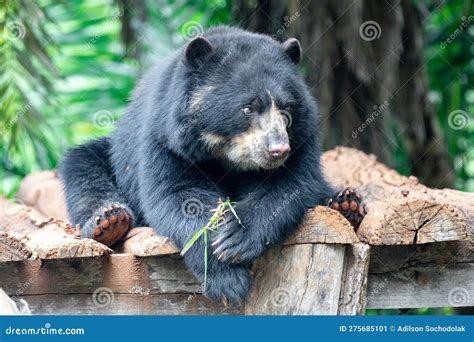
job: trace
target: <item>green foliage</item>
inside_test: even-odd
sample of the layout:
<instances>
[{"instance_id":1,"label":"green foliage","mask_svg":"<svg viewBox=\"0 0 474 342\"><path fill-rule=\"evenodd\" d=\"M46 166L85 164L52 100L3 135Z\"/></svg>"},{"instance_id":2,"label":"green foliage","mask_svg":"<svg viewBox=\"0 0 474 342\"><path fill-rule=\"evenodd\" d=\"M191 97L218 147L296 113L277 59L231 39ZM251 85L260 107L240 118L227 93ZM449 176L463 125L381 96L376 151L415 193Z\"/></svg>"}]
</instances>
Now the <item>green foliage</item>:
<instances>
[{"instance_id":1,"label":"green foliage","mask_svg":"<svg viewBox=\"0 0 474 342\"><path fill-rule=\"evenodd\" d=\"M381 309L383 310L377 309L370 309L366 310L366 315L370 316L377 315L454 315L454 308L419 308L417 309Z\"/></svg>"},{"instance_id":2,"label":"green foliage","mask_svg":"<svg viewBox=\"0 0 474 342\"><path fill-rule=\"evenodd\" d=\"M444 145L455 161L456 185L461 190L474 191L474 134L474 52L472 42L474 38L474 14L472 1L456 1L452 0L441 6L436 2L432 4L434 10L425 23L426 57L432 99L438 108L438 117L445 139Z\"/></svg>"},{"instance_id":3,"label":"green foliage","mask_svg":"<svg viewBox=\"0 0 474 342\"><path fill-rule=\"evenodd\" d=\"M105 134L111 130L115 121L123 114L135 82L143 70L164 57L177 46L199 33L207 26L230 21L230 1L214 0L206 2L191 1L149 0L138 1L118 0L81 0L67 1L41 0L36 2L27 0L16 1L0 0L0 152L1 156L0 175L0 193L9 196L14 194L22 177L34 170L54 168L68 147Z\"/></svg>"},{"instance_id":4,"label":"green foliage","mask_svg":"<svg viewBox=\"0 0 474 342\"><path fill-rule=\"evenodd\" d=\"M0 5L0 62L0 137L1 171L0 178L7 192L14 190L19 179L26 174L38 168L49 168L53 166L59 155L59 151L57 143L58 137L48 122L47 117L42 110L43 106L54 105L58 102L51 95L54 80L58 75L58 70L50 56L57 48L49 32L44 29L45 22L55 25L43 8L30 1L20 2L1 0Z\"/></svg>"}]
</instances>

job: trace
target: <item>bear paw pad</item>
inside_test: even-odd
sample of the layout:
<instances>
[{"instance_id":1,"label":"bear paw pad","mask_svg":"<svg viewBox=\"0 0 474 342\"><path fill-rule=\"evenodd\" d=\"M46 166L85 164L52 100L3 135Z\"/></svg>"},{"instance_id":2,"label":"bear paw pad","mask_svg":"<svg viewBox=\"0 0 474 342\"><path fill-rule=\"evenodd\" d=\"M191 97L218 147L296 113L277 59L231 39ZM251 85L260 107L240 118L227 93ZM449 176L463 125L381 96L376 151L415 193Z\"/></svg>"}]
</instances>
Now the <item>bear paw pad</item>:
<instances>
[{"instance_id":1,"label":"bear paw pad","mask_svg":"<svg viewBox=\"0 0 474 342\"><path fill-rule=\"evenodd\" d=\"M125 234L132 226L132 216L125 207L119 204L114 204L108 207L103 207L101 215L95 216L94 221L96 225L93 229L93 239L106 245L111 246Z\"/></svg>"},{"instance_id":2,"label":"bear paw pad","mask_svg":"<svg viewBox=\"0 0 474 342\"><path fill-rule=\"evenodd\" d=\"M366 214L366 209L364 205L360 196L356 193L354 189L348 188L340 192L331 198L328 203L329 207L340 212L351 224L356 230L362 221Z\"/></svg>"}]
</instances>

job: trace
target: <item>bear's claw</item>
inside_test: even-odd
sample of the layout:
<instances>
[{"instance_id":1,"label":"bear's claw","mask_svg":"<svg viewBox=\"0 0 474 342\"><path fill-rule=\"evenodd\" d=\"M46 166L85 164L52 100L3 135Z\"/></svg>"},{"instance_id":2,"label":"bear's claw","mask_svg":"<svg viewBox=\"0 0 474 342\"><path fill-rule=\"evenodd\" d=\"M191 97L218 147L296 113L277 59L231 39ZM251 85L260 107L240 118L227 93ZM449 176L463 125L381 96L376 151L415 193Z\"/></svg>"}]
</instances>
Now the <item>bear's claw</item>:
<instances>
[{"instance_id":1,"label":"bear's claw","mask_svg":"<svg viewBox=\"0 0 474 342\"><path fill-rule=\"evenodd\" d=\"M131 228L132 222L132 216L128 212L126 208L118 204L113 204L115 205L104 208L101 215L95 217L96 226L93 230L93 239L106 245L111 246L118 240Z\"/></svg>"},{"instance_id":2,"label":"bear's claw","mask_svg":"<svg viewBox=\"0 0 474 342\"><path fill-rule=\"evenodd\" d=\"M329 207L340 212L351 224L356 230L365 216L367 211L364 205L360 196L356 193L354 189L348 188L340 192L331 198L328 203Z\"/></svg>"},{"instance_id":3,"label":"bear's claw","mask_svg":"<svg viewBox=\"0 0 474 342\"><path fill-rule=\"evenodd\" d=\"M216 233L216 236L211 238L212 240L213 253L220 262L241 263L246 263L251 261L259 255L260 250L256 249L249 234L241 224L235 220L229 220L225 226L220 227Z\"/></svg>"}]
</instances>

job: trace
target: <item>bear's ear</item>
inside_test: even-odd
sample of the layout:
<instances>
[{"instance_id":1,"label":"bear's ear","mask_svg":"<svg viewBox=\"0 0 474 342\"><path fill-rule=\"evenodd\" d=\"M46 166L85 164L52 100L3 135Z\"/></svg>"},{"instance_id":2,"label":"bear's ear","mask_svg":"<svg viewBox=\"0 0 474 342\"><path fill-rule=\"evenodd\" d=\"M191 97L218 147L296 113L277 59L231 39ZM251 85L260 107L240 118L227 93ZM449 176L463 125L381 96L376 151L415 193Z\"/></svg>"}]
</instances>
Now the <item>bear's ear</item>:
<instances>
[{"instance_id":1,"label":"bear's ear","mask_svg":"<svg viewBox=\"0 0 474 342\"><path fill-rule=\"evenodd\" d=\"M193 68L198 68L208 59L212 52L213 48L210 42L206 38L199 36L190 41L187 46L185 50L185 54L184 59L185 64Z\"/></svg>"},{"instance_id":2,"label":"bear's ear","mask_svg":"<svg viewBox=\"0 0 474 342\"><path fill-rule=\"evenodd\" d=\"M281 45L283 49L288 56L294 64L298 64L300 60L302 52L301 50L301 46L299 42L296 38L290 38L281 44L283 45Z\"/></svg>"}]
</instances>

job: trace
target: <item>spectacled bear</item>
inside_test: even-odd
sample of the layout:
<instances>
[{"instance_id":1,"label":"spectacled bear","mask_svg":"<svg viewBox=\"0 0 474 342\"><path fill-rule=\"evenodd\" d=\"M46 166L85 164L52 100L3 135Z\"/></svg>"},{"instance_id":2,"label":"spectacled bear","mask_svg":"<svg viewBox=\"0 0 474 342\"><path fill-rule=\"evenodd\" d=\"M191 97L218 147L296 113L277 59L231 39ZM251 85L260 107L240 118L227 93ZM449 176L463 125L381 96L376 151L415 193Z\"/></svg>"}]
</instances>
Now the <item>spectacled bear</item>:
<instances>
[{"instance_id":1,"label":"spectacled bear","mask_svg":"<svg viewBox=\"0 0 474 342\"><path fill-rule=\"evenodd\" d=\"M327 202L334 192L324 178L320 165L320 142L317 106L297 69L301 54L300 42L291 38L281 44L267 36L229 27L217 27L196 38L152 70L139 83L126 113L116 124L116 129L110 136L95 140L73 149L67 154L59 170L64 184L69 215L73 224L81 224L84 238L91 238L110 246L118 240L133 226L150 226L160 235L170 237L180 249L208 222L220 199L233 201L236 215L227 212L224 224L210 233L206 295L213 300L240 304L247 296L251 282L250 266L253 261L271 247L280 243L299 226L307 209ZM184 256L185 264L201 282L204 277L204 239L198 239Z\"/></svg>"}]
</instances>

